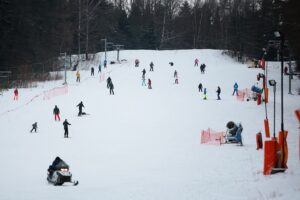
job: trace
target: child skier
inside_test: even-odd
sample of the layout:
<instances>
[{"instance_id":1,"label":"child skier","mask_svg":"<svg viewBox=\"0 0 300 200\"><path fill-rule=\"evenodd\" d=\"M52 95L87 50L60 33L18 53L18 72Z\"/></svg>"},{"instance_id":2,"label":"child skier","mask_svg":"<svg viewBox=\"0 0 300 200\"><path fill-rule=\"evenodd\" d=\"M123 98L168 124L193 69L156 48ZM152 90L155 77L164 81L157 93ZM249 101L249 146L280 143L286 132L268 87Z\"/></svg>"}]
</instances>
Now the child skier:
<instances>
[{"instance_id":1,"label":"child skier","mask_svg":"<svg viewBox=\"0 0 300 200\"><path fill-rule=\"evenodd\" d=\"M238 97L238 85L236 81L233 87L234 87L234 90L232 96L233 94L234 96L235 92Z\"/></svg>"},{"instance_id":2,"label":"child skier","mask_svg":"<svg viewBox=\"0 0 300 200\"><path fill-rule=\"evenodd\" d=\"M64 131L64 137L67 138L68 138L68 126L71 125L67 120L66 118L64 122L63 123L65 133Z\"/></svg>"},{"instance_id":3,"label":"child skier","mask_svg":"<svg viewBox=\"0 0 300 200\"><path fill-rule=\"evenodd\" d=\"M57 106L56 104L55 107L53 111L54 116L55 118L55 122L57 117L60 122L60 115L59 117L60 112L59 108Z\"/></svg>"},{"instance_id":4,"label":"child skier","mask_svg":"<svg viewBox=\"0 0 300 200\"><path fill-rule=\"evenodd\" d=\"M32 133L33 129L36 133L37 131L37 123L36 121L33 125L32 123L32 128L30 132Z\"/></svg>"},{"instance_id":5,"label":"child skier","mask_svg":"<svg viewBox=\"0 0 300 200\"><path fill-rule=\"evenodd\" d=\"M14 100L18 100L18 90L19 89L15 88L14 93Z\"/></svg>"}]
</instances>

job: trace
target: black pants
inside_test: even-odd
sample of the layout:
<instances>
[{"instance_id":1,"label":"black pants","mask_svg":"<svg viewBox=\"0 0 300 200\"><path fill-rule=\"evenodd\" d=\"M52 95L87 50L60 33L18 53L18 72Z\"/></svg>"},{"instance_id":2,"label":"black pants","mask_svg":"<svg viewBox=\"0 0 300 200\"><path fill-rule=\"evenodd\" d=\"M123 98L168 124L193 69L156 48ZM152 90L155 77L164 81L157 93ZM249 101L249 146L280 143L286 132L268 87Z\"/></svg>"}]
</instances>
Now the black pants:
<instances>
[{"instance_id":1,"label":"black pants","mask_svg":"<svg viewBox=\"0 0 300 200\"><path fill-rule=\"evenodd\" d=\"M64 136L64 137L68 137L68 128L64 128L65 131Z\"/></svg>"},{"instance_id":2,"label":"black pants","mask_svg":"<svg viewBox=\"0 0 300 200\"><path fill-rule=\"evenodd\" d=\"M34 130L36 133L37 129L36 128L32 128L30 132L32 132Z\"/></svg>"},{"instance_id":3,"label":"black pants","mask_svg":"<svg viewBox=\"0 0 300 200\"><path fill-rule=\"evenodd\" d=\"M113 89L110 89L110 94L113 94L114 96L114 92Z\"/></svg>"}]
</instances>

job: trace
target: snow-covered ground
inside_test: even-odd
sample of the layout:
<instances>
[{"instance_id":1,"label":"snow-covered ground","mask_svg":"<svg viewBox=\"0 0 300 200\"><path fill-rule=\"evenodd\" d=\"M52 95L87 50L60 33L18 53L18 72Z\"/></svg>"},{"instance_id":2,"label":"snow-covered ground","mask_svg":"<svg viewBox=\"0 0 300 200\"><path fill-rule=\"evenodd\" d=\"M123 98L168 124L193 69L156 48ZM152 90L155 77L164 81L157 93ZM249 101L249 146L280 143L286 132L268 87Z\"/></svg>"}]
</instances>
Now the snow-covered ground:
<instances>
[{"instance_id":1,"label":"snow-covered ground","mask_svg":"<svg viewBox=\"0 0 300 200\"><path fill-rule=\"evenodd\" d=\"M27 89L19 89L20 99L13 102L13 90L6 91L0 98L0 149L1 171L0 200L70 199L133 200L148 200L251 199L300 199L299 124L294 114L294 110L300 107L300 95L288 95L288 79L284 76L284 124L289 133L288 138L289 153L288 168L285 173L268 176L263 176L263 150L256 151L255 134L260 131L264 131L263 124L265 109L263 105L257 106L255 101L244 102L238 101L232 95L234 81L238 83L240 89L249 88L256 83L256 76L262 69L250 69L245 65L234 62L231 58L221 55L221 51L206 50L148 51L143 50L135 51L121 51L121 59L128 60L120 64L109 65L102 75L105 80L101 81L97 63L95 63L95 76L91 78L89 70L81 70L81 83L76 83L75 71L68 72L68 93L47 100L43 100L43 92L56 87L61 87L63 81L40 83L37 88ZM244 146L230 145L200 145L200 130L211 128L217 131L226 131L226 122L230 121L241 122L244 128L243 132ZM53 186L47 183L46 179L48 167L56 156L60 156L70 165L73 178L79 180L79 186ZM276 135L280 128L280 69L278 63L269 63L268 77L278 81L276 97ZM268 107L268 114L271 132L273 133L273 89L269 88L270 96ZM152 80L152 91L142 85L142 68L147 69L146 78ZM115 88L115 95L109 95L109 91L106 87L106 79L108 75L112 78ZM65 118L72 124L69 128L69 139L62 138L64 132L62 122ZM61 110L61 122L55 122L52 112L56 104ZM206 74L201 74L199 68L193 66L195 58L206 65ZM208 89L208 100L203 100L203 94L198 92L199 81ZM81 100L85 106L83 111L91 115L79 117L77 105ZM38 121L38 133L30 133L31 125ZM179 85L174 85L173 71L178 70ZM300 86L300 80L295 78L292 82L293 91ZM221 101L217 101L216 88L221 87ZM108 52L108 60L115 60L116 52ZM154 61L154 72L149 72L149 62ZM140 61L140 67L134 68L134 61L137 57ZM103 59L103 53L99 53L97 60ZM173 68L167 63L174 62ZM80 68L86 68L82 62Z\"/></svg>"}]
</instances>

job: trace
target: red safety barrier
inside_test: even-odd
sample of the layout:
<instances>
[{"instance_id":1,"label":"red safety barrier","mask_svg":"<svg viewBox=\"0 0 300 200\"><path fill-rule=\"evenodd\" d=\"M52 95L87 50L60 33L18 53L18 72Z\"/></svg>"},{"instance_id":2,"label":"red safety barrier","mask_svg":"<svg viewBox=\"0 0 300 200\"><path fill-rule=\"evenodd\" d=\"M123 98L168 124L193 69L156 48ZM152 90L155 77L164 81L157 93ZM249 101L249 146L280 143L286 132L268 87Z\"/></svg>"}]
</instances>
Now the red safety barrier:
<instances>
[{"instance_id":1,"label":"red safety barrier","mask_svg":"<svg viewBox=\"0 0 300 200\"><path fill-rule=\"evenodd\" d=\"M200 143L203 144L208 144L219 145L223 143L224 143L224 132L217 132L210 129L206 130L202 130L201 133L200 137L201 139Z\"/></svg>"},{"instance_id":2,"label":"red safety barrier","mask_svg":"<svg viewBox=\"0 0 300 200\"><path fill-rule=\"evenodd\" d=\"M281 158L280 159L282 163L279 163L280 167L283 168L287 168L288 154L288 147L286 139L287 139L288 131L280 131L279 134L278 138L278 142L281 154Z\"/></svg>"},{"instance_id":3,"label":"red safety barrier","mask_svg":"<svg viewBox=\"0 0 300 200\"><path fill-rule=\"evenodd\" d=\"M260 105L261 103L261 94L258 93L257 96L257 105Z\"/></svg>"},{"instance_id":4,"label":"red safety barrier","mask_svg":"<svg viewBox=\"0 0 300 200\"><path fill-rule=\"evenodd\" d=\"M264 171L264 175L270 175L273 169L274 167L275 169L277 161L277 157L278 145L277 140L276 138L272 138L272 140L265 141L264 144Z\"/></svg>"},{"instance_id":5,"label":"red safety barrier","mask_svg":"<svg viewBox=\"0 0 300 200\"><path fill-rule=\"evenodd\" d=\"M270 136L270 132L268 119L265 119L264 122L265 134L268 139Z\"/></svg>"},{"instance_id":6,"label":"red safety barrier","mask_svg":"<svg viewBox=\"0 0 300 200\"><path fill-rule=\"evenodd\" d=\"M250 98L250 91L247 87L246 89L238 90L237 95L237 100L241 101L245 101L243 100Z\"/></svg>"},{"instance_id":7,"label":"red safety barrier","mask_svg":"<svg viewBox=\"0 0 300 200\"><path fill-rule=\"evenodd\" d=\"M256 134L256 150L262 149L263 147L262 135L260 131L259 133Z\"/></svg>"}]
</instances>

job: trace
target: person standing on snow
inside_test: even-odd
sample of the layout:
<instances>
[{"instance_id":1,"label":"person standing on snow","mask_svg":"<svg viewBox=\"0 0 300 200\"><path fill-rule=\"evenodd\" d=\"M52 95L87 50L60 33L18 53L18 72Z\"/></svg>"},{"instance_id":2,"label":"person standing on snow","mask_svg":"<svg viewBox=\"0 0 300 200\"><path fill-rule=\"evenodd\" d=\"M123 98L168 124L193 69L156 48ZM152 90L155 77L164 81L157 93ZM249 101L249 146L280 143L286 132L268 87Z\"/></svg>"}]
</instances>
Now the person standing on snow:
<instances>
[{"instance_id":1,"label":"person standing on snow","mask_svg":"<svg viewBox=\"0 0 300 200\"><path fill-rule=\"evenodd\" d=\"M207 90L208 89L204 88L204 98L202 99L207 100Z\"/></svg>"},{"instance_id":2,"label":"person standing on snow","mask_svg":"<svg viewBox=\"0 0 300 200\"><path fill-rule=\"evenodd\" d=\"M64 131L64 137L67 138L68 138L68 126L71 125L67 120L66 118L64 122L63 123L65 133Z\"/></svg>"},{"instance_id":3,"label":"person standing on snow","mask_svg":"<svg viewBox=\"0 0 300 200\"><path fill-rule=\"evenodd\" d=\"M174 72L174 78L177 78L178 76L178 74L176 70Z\"/></svg>"},{"instance_id":4,"label":"person standing on snow","mask_svg":"<svg viewBox=\"0 0 300 200\"><path fill-rule=\"evenodd\" d=\"M197 57L194 62L194 66L198 66L198 63L199 61Z\"/></svg>"},{"instance_id":5,"label":"person standing on snow","mask_svg":"<svg viewBox=\"0 0 300 200\"><path fill-rule=\"evenodd\" d=\"M18 100L18 90L19 89L15 88L14 93L14 100Z\"/></svg>"},{"instance_id":6,"label":"person standing on snow","mask_svg":"<svg viewBox=\"0 0 300 200\"><path fill-rule=\"evenodd\" d=\"M234 96L235 92L238 97L238 85L236 81L233 87L234 88L232 96L233 94Z\"/></svg>"},{"instance_id":7,"label":"person standing on snow","mask_svg":"<svg viewBox=\"0 0 300 200\"><path fill-rule=\"evenodd\" d=\"M53 111L54 116L55 120L55 122L57 117L60 122L60 118L59 114L60 116L60 111L58 107L57 106L56 104L55 107Z\"/></svg>"},{"instance_id":8,"label":"person standing on snow","mask_svg":"<svg viewBox=\"0 0 300 200\"><path fill-rule=\"evenodd\" d=\"M219 86L218 87L216 93L217 91L217 100L221 100L220 97L221 90Z\"/></svg>"},{"instance_id":9,"label":"person standing on snow","mask_svg":"<svg viewBox=\"0 0 300 200\"><path fill-rule=\"evenodd\" d=\"M78 70L76 73L76 82L80 82L80 72Z\"/></svg>"},{"instance_id":10,"label":"person standing on snow","mask_svg":"<svg viewBox=\"0 0 300 200\"><path fill-rule=\"evenodd\" d=\"M143 75L142 80L142 86L146 86L145 77Z\"/></svg>"},{"instance_id":11,"label":"person standing on snow","mask_svg":"<svg viewBox=\"0 0 300 200\"><path fill-rule=\"evenodd\" d=\"M98 67L98 74L100 72L101 74L101 61Z\"/></svg>"},{"instance_id":12,"label":"person standing on snow","mask_svg":"<svg viewBox=\"0 0 300 200\"><path fill-rule=\"evenodd\" d=\"M150 70L148 71L154 71L153 68L154 65L152 61L151 60L150 66Z\"/></svg>"},{"instance_id":13,"label":"person standing on snow","mask_svg":"<svg viewBox=\"0 0 300 200\"><path fill-rule=\"evenodd\" d=\"M94 76L94 67L91 67L91 76Z\"/></svg>"},{"instance_id":14,"label":"person standing on snow","mask_svg":"<svg viewBox=\"0 0 300 200\"><path fill-rule=\"evenodd\" d=\"M79 107L79 111L78 116L81 116L82 114L82 109L84 106L82 101L76 106Z\"/></svg>"},{"instance_id":15,"label":"person standing on snow","mask_svg":"<svg viewBox=\"0 0 300 200\"><path fill-rule=\"evenodd\" d=\"M145 77L146 71L144 68L142 71L142 76Z\"/></svg>"},{"instance_id":16,"label":"person standing on snow","mask_svg":"<svg viewBox=\"0 0 300 200\"><path fill-rule=\"evenodd\" d=\"M36 121L33 125L32 123L32 128L30 132L32 133L33 129L34 130L36 134L37 130L37 123Z\"/></svg>"},{"instance_id":17,"label":"person standing on snow","mask_svg":"<svg viewBox=\"0 0 300 200\"><path fill-rule=\"evenodd\" d=\"M111 87L110 86L110 84L112 81L110 77L108 77L107 80L107 88Z\"/></svg>"},{"instance_id":18,"label":"person standing on snow","mask_svg":"<svg viewBox=\"0 0 300 200\"><path fill-rule=\"evenodd\" d=\"M137 58L135 61L135 67L139 67L139 60Z\"/></svg>"},{"instance_id":19,"label":"person standing on snow","mask_svg":"<svg viewBox=\"0 0 300 200\"><path fill-rule=\"evenodd\" d=\"M110 91L110 95L114 95L114 86L112 82L110 82L109 87Z\"/></svg>"},{"instance_id":20,"label":"person standing on snow","mask_svg":"<svg viewBox=\"0 0 300 200\"><path fill-rule=\"evenodd\" d=\"M151 79L148 79L148 89L152 89L152 84Z\"/></svg>"},{"instance_id":21,"label":"person standing on snow","mask_svg":"<svg viewBox=\"0 0 300 200\"><path fill-rule=\"evenodd\" d=\"M201 82L198 86L199 92L202 92L202 89L203 87Z\"/></svg>"},{"instance_id":22,"label":"person standing on snow","mask_svg":"<svg viewBox=\"0 0 300 200\"><path fill-rule=\"evenodd\" d=\"M104 68L108 67L107 66L107 60L104 60Z\"/></svg>"}]
</instances>

